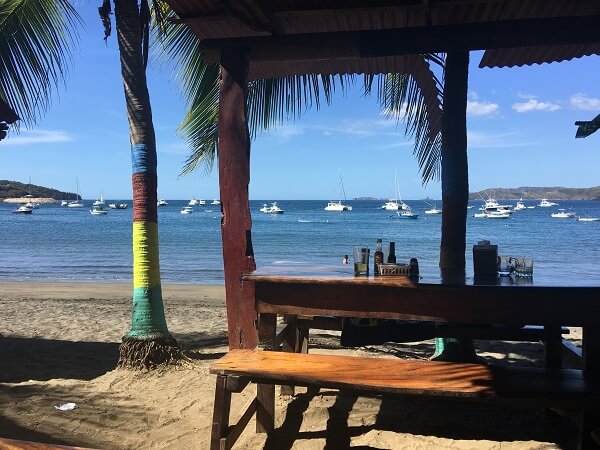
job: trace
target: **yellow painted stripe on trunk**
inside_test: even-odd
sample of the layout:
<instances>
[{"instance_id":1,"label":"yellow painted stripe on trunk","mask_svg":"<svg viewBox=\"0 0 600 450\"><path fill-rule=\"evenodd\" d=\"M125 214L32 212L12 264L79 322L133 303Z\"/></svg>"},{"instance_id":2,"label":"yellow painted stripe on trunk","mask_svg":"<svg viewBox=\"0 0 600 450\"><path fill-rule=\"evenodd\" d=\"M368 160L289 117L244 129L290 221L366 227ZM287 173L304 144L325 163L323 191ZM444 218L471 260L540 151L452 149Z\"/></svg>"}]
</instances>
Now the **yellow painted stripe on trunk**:
<instances>
[{"instance_id":1,"label":"yellow painted stripe on trunk","mask_svg":"<svg viewBox=\"0 0 600 450\"><path fill-rule=\"evenodd\" d=\"M158 242L158 224L146 222L133 222L133 268L134 288L152 288L160 285L159 247Z\"/></svg>"}]
</instances>

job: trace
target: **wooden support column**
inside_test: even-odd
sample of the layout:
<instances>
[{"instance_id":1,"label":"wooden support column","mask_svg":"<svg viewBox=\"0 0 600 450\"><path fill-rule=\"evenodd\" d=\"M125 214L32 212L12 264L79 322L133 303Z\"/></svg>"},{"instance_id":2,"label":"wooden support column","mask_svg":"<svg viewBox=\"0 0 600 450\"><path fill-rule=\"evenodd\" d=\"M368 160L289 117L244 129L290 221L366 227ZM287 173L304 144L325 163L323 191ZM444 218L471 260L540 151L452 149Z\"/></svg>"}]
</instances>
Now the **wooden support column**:
<instances>
[{"instance_id":1,"label":"wooden support column","mask_svg":"<svg viewBox=\"0 0 600 450\"><path fill-rule=\"evenodd\" d=\"M246 112L246 93L248 70L248 56L246 50L239 48L228 48L222 50L220 60L221 70L218 129L219 133L218 148L218 157L221 210L221 220L229 344L229 349L248 348L255 348L259 340L255 324L257 317L254 305L254 283L241 283L241 274L256 270L251 237L251 217L248 200L250 142Z\"/></svg>"}]
</instances>

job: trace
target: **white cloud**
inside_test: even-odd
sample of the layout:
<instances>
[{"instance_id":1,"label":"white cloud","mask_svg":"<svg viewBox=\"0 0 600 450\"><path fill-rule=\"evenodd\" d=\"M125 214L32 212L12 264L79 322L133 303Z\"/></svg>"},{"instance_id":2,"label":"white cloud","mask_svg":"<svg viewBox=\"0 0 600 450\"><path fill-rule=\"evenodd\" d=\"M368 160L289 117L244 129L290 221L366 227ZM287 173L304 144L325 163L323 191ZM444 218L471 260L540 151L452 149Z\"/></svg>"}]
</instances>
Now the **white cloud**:
<instances>
[{"instance_id":1,"label":"white cloud","mask_svg":"<svg viewBox=\"0 0 600 450\"><path fill-rule=\"evenodd\" d=\"M526 141L515 132L494 133L490 133L468 130L467 133L468 149L483 148L503 148L524 147L538 144L537 142L531 141Z\"/></svg>"},{"instance_id":2,"label":"white cloud","mask_svg":"<svg viewBox=\"0 0 600 450\"><path fill-rule=\"evenodd\" d=\"M582 110L595 111L600 110L600 98L596 98L588 97L582 93L578 93L570 96L570 103L574 108Z\"/></svg>"},{"instance_id":3,"label":"white cloud","mask_svg":"<svg viewBox=\"0 0 600 450\"><path fill-rule=\"evenodd\" d=\"M487 102L480 102L476 100L472 101L467 101L467 115L475 117L479 117L491 115L497 113L499 110L499 105L495 103Z\"/></svg>"},{"instance_id":4,"label":"white cloud","mask_svg":"<svg viewBox=\"0 0 600 450\"><path fill-rule=\"evenodd\" d=\"M62 142L69 142L74 139L64 130L41 130L33 130L25 131L17 135L9 135L0 145L8 146L9 145L32 145L53 143Z\"/></svg>"},{"instance_id":5,"label":"white cloud","mask_svg":"<svg viewBox=\"0 0 600 450\"><path fill-rule=\"evenodd\" d=\"M560 105L554 103L548 102L543 102L533 98L531 98L526 102L521 102L512 104L512 109L519 113L522 113L534 111L555 111L561 109Z\"/></svg>"}]
</instances>

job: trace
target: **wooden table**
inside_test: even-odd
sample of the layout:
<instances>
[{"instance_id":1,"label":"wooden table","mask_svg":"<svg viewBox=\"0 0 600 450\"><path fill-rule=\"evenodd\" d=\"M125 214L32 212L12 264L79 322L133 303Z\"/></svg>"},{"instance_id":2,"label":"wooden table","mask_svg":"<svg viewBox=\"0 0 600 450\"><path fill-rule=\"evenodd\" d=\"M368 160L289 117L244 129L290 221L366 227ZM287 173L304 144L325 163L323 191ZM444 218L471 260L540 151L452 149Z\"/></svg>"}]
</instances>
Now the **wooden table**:
<instances>
[{"instance_id":1,"label":"wooden table","mask_svg":"<svg viewBox=\"0 0 600 450\"><path fill-rule=\"evenodd\" d=\"M276 315L284 315L293 318L300 316L313 316L356 317L477 324L540 325L555 330L563 326L583 327L583 344L584 366L587 372L597 372L596 367L600 361L600 282L536 275L531 279L506 277L483 280L461 277L443 277L438 274L423 274L420 278L396 277L353 276L352 265L318 267L304 264L274 264L243 276L243 283L253 283L255 292L256 310L259 315L259 333L263 340L273 335Z\"/></svg>"}]
</instances>

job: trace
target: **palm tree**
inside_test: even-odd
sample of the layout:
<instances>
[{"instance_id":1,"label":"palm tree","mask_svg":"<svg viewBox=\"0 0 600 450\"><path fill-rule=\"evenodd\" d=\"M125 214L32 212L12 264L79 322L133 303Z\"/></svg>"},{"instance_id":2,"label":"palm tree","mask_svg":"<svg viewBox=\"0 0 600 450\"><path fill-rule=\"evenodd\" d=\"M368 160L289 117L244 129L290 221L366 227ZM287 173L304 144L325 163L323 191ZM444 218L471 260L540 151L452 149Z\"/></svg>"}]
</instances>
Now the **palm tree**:
<instances>
[{"instance_id":1,"label":"palm tree","mask_svg":"<svg viewBox=\"0 0 600 450\"><path fill-rule=\"evenodd\" d=\"M150 10L148 2L143 0L138 8L137 0L114 0L116 24L122 73L129 124L133 172L132 176L133 196L133 253L134 261L133 274L134 280L132 321L130 331L124 336L120 349L119 366L131 368L150 368L180 360L181 354L179 346L168 330L165 318L160 276L157 210L157 157L155 136L145 70L148 56L148 44L150 25ZM110 35L110 0L105 0L99 9L105 28L105 39Z\"/></svg>"},{"instance_id":2,"label":"palm tree","mask_svg":"<svg viewBox=\"0 0 600 450\"><path fill-rule=\"evenodd\" d=\"M72 50L77 42L77 28L81 22L80 17L67 0L3 0L0 4L0 77L0 102L2 115L0 122L12 123L20 118L26 126L34 125L39 116L48 110L51 103L52 94L65 79Z\"/></svg>"}]
</instances>

